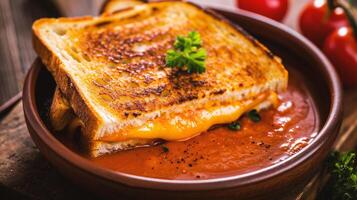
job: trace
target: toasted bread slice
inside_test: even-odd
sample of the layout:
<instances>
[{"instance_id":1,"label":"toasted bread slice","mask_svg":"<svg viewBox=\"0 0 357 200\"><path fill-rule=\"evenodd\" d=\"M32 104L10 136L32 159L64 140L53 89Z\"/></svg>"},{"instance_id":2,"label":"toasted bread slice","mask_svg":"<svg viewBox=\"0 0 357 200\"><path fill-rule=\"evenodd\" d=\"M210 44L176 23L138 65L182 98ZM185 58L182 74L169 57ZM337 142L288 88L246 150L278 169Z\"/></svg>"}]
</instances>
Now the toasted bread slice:
<instances>
[{"instance_id":1,"label":"toasted bread slice","mask_svg":"<svg viewBox=\"0 0 357 200\"><path fill-rule=\"evenodd\" d=\"M74 115L73 111L68 102L64 97L57 86L53 97L49 115L52 128L56 131L62 131L67 134L74 135L77 131L82 129L84 125L78 117ZM125 141L115 142L93 141L84 140L81 141L84 152L87 152L90 156L95 157L108 153L117 151L126 150L139 147L150 146L156 143L156 140L150 139L133 139Z\"/></svg>"},{"instance_id":2,"label":"toasted bread slice","mask_svg":"<svg viewBox=\"0 0 357 200\"><path fill-rule=\"evenodd\" d=\"M53 99L51 107L50 116L51 122L56 131L60 131L64 130L67 134L74 135L79 129L83 128L83 124L81 120L73 114L72 108L66 103L62 103L67 101L63 96L57 87ZM93 157L97 157L101 155L113 152L131 149L141 147L151 146L155 144L160 144L154 139L132 139L130 140L115 142L100 141L96 140L90 141L86 140L82 140L82 144L83 150ZM276 97L272 96L269 100L269 98L262 102L253 108L259 111L269 107L277 101Z\"/></svg>"},{"instance_id":3,"label":"toasted bread slice","mask_svg":"<svg viewBox=\"0 0 357 200\"><path fill-rule=\"evenodd\" d=\"M74 114L72 109L69 104L67 99L63 95L58 87L56 87L55 92L53 96L52 102L49 115L52 128L56 131L62 130L71 123L74 124L70 121L75 121L80 120ZM110 15L116 12L119 12L124 10L129 9L137 5L145 3L144 1L138 0L108 0L103 3L101 10L101 15ZM73 123L77 125L79 123Z\"/></svg>"},{"instance_id":4,"label":"toasted bread slice","mask_svg":"<svg viewBox=\"0 0 357 200\"><path fill-rule=\"evenodd\" d=\"M50 109L49 118L50 116L50 122L52 126L52 127L55 131L59 131L65 128L69 123L75 116L70 106L68 101L64 98L57 86L56 88Z\"/></svg>"},{"instance_id":5,"label":"toasted bread slice","mask_svg":"<svg viewBox=\"0 0 357 200\"><path fill-rule=\"evenodd\" d=\"M186 139L200 133L216 123L227 123L236 119L245 111L261 104L267 105L273 102L272 94L286 88L287 84L287 72L277 58L258 42L227 22L191 4L183 2L161 2L136 5L129 9L97 18L89 17L79 18L41 19L33 25L35 49L54 77L59 87L75 112L84 124L83 130L84 138L90 142L107 143L125 142L131 140L150 140L158 138L169 140L177 140ZM206 74L188 74L178 70L164 67L164 53L171 48L176 35L184 35L193 30L199 31L203 40L203 47L207 49ZM204 112L212 111L221 112L239 104L239 111L228 117L216 116L215 120L202 118ZM156 134L138 134L138 130L148 129L159 126ZM200 123L195 129L183 126L182 122ZM178 119L179 130L171 125L173 118ZM175 134L167 134L168 130Z\"/></svg>"}]
</instances>

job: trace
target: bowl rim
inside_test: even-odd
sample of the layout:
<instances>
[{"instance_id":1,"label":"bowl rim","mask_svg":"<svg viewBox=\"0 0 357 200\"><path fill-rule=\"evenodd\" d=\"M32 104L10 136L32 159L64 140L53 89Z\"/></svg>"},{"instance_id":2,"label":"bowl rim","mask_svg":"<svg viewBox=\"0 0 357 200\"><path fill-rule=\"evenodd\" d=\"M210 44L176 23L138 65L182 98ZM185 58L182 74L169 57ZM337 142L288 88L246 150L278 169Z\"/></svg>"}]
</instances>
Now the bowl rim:
<instances>
[{"instance_id":1,"label":"bowl rim","mask_svg":"<svg viewBox=\"0 0 357 200\"><path fill-rule=\"evenodd\" d=\"M289 35L292 39L304 46L306 50L316 58L321 66L322 75L326 78L331 101L328 117L314 140L306 147L299 152L279 163L265 168L244 174L204 180L171 180L139 176L118 172L101 167L77 154L71 151L55 138L47 128L38 113L35 93L36 83L41 67L39 59L37 58L27 74L23 90L23 108L27 123L33 129L35 133L30 133L39 137L41 141L47 145L49 149L70 165L84 172L117 184L127 185L131 187L175 191L189 191L212 190L229 188L257 183L281 174L301 164L313 155L317 151L319 150L325 140L329 137L328 134L339 126L339 122L342 117L342 110L341 106L342 98L342 91L338 75L326 57L309 41L300 34L284 25L264 17L248 12L239 10L234 8L220 7L216 7L212 10L229 13L238 16L248 18L258 23L262 23L267 26L269 26L276 31Z\"/></svg>"}]
</instances>

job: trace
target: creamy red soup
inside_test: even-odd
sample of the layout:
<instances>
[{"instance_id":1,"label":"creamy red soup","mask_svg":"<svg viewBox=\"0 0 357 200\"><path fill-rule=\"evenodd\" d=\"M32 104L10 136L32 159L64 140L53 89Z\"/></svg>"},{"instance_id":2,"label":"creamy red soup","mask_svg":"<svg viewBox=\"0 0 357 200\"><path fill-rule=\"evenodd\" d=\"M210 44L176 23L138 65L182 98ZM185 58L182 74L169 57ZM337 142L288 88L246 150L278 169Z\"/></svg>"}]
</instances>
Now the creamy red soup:
<instances>
[{"instance_id":1,"label":"creamy red soup","mask_svg":"<svg viewBox=\"0 0 357 200\"><path fill-rule=\"evenodd\" d=\"M88 158L92 162L109 169L120 172L142 176L166 179L208 179L242 174L265 168L278 163L288 158L309 144L312 139L316 136L318 129L318 120L316 111L312 100L307 90L303 88L300 80L290 74L289 85L287 91L279 94L280 102L278 107L260 111L261 120L258 122L254 122L245 115L240 119L241 129L237 131L230 130L227 126L223 126L207 131L196 137L186 141L174 142L167 142L157 146L139 148L120 152L95 158Z\"/></svg>"}]
</instances>

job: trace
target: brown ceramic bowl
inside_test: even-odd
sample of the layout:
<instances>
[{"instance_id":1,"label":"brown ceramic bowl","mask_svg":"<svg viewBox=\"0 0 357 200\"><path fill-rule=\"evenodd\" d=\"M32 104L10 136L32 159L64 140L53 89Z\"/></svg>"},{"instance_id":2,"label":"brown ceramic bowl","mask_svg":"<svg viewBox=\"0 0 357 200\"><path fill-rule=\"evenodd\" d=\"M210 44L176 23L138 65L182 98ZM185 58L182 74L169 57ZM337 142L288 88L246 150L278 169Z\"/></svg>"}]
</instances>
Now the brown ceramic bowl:
<instances>
[{"instance_id":1,"label":"brown ceramic bowl","mask_svg":"<svg viewBox=\"0 0 357 200\"><path fill-rule=\"evenodd\" d=\"M320 130L317 137L304 149L281 163L256 171L241 175L205 180L167 180L135 176L109 170L96 165L67 148L53 136L46 126L48 105L51 100L55 85L52 78L38 58L34 63L27 76L23 93L24 111L29 132L40 150L55 167L76 184L103 197L139 199L244 199L292 199L296 197L306 183L319 168L329 152L337 135L341 122L341 90L338 78L333 68L319 50L299 34L280 24L265 18L241 11L224 9L216 9L216 11L234 23L238 24L255 36L263 43L268 46L290 66L290 70L298 70L304 77L304 83L309 89L316 104L320 120Z\"/></svg>"}]
</instances>

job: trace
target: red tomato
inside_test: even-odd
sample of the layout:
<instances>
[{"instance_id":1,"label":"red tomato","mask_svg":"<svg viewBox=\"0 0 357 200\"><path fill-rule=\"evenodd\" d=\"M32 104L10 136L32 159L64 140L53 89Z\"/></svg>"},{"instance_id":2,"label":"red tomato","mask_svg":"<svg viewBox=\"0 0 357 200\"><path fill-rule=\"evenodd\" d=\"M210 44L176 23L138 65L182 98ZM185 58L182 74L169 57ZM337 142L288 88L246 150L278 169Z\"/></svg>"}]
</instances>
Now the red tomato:
<instances>
[{"instance_id":1,"label":"red tomato","mask_svg":"<svg viewBox=\"0 0 357 200\"><path fill-rule=\"evenodd\" d=\"M237 2L238 7L244 10L250 11L268 17L277 21L281 21L285 16L287 12L288 8L288 0L236 0Z\"/></svg>"},{"instance_id":2,"label":"red tomato","mask_svg":"<svg viewBox=\"0 0 357 200\"><path fill-rule=\"evenodd\" d=\"M357 86L357 40L354 36L352 29L344 27L336 30L328 36L324 44L323 50L325 54L330 60L335 67L338 72L339 72L341 79L345 86Z\"/></svg>"},{"instance_id":3,"label":"red tomato","mask_svg":"<svg viewBox=\"0 0 357 200\"><path fill-rule=\"evenodd\" d=\"M335 30L339 28L344 26L348 26L348 21L342 9L338 8L333 11L329 17L328 14L328 8L326 2L323 0L315 0L307 4L300 16L299 24L302 34L309 39L319 47L322 47L324 41L329 34Z\"/></svg>"}]
</instances>

